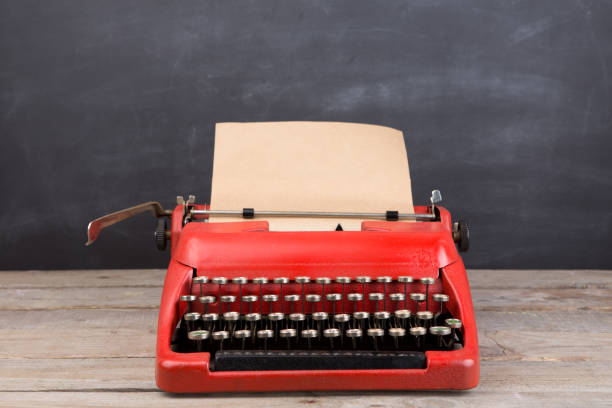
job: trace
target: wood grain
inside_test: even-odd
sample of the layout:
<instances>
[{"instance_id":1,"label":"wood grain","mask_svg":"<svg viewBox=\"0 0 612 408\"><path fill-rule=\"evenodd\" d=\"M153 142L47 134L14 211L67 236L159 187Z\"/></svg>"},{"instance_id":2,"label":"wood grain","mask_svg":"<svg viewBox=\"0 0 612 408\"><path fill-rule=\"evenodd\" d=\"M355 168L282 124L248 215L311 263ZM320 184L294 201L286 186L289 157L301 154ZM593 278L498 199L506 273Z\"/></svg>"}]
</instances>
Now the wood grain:
<instances>
[{"instance_id":1,"label":"wood grain","mask_svg":"<svg viewBox=\"0 0 612 408\"><path fill-rule=\"evenodd\" d=\"M43 406L165 406L203 404L213 407L272 407L294 405L329 407L372 407L395 406L426 407L448 404L459 407L468 406L610 406L612 399L612 294L609 284L612 276L610 271L468 271L478 322L482 370L479 388L466 392L396 392L227 394L175 396L158 391L154 382L154 354L157 311L164 271L56 271L0 272L0 407Z\"/></svg>"}]
</instances>

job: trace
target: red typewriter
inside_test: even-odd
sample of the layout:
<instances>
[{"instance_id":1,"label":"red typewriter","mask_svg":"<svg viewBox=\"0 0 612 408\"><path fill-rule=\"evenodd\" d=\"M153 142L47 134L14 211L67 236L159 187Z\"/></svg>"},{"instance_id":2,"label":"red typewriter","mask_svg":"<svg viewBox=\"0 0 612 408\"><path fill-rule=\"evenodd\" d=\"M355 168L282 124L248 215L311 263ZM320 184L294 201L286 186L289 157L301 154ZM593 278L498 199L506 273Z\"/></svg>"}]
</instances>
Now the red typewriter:
<instances>
[{"instance_id":1,"label":"red typewriter","mask_svg":"<svg viewBox=\"0 0 612 408\"><path fill-rule=\"evenodd\" d=\"M160 305L157 339L156 381L161 390L179 393L236 391L466 389L477 386L479 376L477 331L466 272L458 251L468 250L469 232L464 222L452 222L450 212L436 204L442 199L437 189L426 206L416 206L414 215L390 211L374 214L262 211L246 208L241 211L211 211L207 205L197 205L193 196L186 200L179 196L174 211L164 211L158 202L149 202L105 216L91 222L88 229L88 244L94 241L103 228L141 212L150 211L159 219L155 237L158 248L164 249L170 241L171 256ZM361 222L361 231L327 231L281 232L269 231L268 222L256 219L289 215L325 217L354 217L375 219ZM210 215L241 215L244 222L209 222ZM417 222L397 222L410 218Z\"/></svg>"}]
</instances>

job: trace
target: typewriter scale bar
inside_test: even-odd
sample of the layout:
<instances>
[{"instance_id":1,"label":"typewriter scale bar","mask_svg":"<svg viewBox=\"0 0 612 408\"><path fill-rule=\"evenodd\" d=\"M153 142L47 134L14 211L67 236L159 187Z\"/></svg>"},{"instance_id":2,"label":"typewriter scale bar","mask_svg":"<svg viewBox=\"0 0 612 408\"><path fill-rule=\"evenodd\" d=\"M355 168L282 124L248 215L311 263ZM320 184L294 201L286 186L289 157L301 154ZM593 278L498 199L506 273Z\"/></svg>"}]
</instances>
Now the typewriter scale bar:
<instances>
[{"instance_id":1,"label":"typewriter scale bar","mask_svg":"<svg viewBox=\"0 0 612 408\"><path fill-rule=\"evenodd\" d=\"M414 281L411 276L389 277L359 277L311 278L305 277L268 279L263 277L251 279L197 276L193 278L190 293L180 296L180 318L172 340L172 350L180 353L211 352L211 371L323 370L370 369L425 369L427 365L425 350L451 351L462 348L461 321L453 318L444 306L450 298L441 292L442 286L439 280L427 277Z\"/></svg>"},{"instance_id":2,"label":"typewriter scale bar","mask_svg":"<svg viewBox=\"0 0 612 408\"><path fill-rule=\"evenodd\" d=\"M294 211L257 211L246 208L242 210L215 210L205 209L197 210L195 209L190 212L194 215L204 215L225 216L250 218L263 217L292 217L335 218L353 218L376 219L399 220L406 219L429 220L435 220L437 215L426 213L399 213L395 211L390 211L383 213L338 212L316 212Z\"/></svg>"}]
</instances>

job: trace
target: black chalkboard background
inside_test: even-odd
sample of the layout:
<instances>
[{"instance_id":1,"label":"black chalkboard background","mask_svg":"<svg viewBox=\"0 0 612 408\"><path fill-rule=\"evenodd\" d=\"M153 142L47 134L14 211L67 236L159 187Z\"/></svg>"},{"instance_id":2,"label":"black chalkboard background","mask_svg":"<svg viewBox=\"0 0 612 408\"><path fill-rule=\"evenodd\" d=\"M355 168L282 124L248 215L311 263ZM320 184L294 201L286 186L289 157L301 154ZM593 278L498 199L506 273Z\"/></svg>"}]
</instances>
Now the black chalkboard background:
<instances>
[{"instance_id":1,"label":"black chalkboard background","mask_svg":"<svg viewBox=\"0 0 612 408\"><path fill-rule=\"evenodd\" d=\"M470 268L612 268L612 164L612 3L601 1L311 1L12 1L0 2L0 194L0 269L111 268L165 267L169 254L156 251L151 235L156 221L146 214L105 231L94 247L84 248L86 223L92 218L144 201L159 200L166 206L173 205L176 194L196 194L199 202L206 202L210 193L214 122L229 121L323 120L374 123L404 130L411 166L415 203L425 203L432 188L439 188L454 216L468 220L472 228L472 249L464 258Z\"/></svg>"}]
</instances>

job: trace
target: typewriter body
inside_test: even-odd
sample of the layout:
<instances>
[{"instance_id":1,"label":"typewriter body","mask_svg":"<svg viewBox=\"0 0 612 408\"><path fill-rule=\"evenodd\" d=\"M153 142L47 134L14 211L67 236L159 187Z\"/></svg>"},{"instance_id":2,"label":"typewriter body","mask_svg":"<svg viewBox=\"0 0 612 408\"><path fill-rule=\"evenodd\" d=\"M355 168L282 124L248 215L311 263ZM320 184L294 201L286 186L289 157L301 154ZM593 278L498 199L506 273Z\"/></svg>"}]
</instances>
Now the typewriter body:
<instances>
[{"instance_id":1,"label":"typewriter body","mask_svg":"<svg viewBox=\"0 0 612 408\"><path fill-rule=\"evenodd\" d=\"M92 221L88 227L89 243L93 242L103 228L141 212L150 211L159 218L155 239L160 250L170 245L171 255L161 300L157 333L156 381L161 390L180 393L241 391L467 389L477 386L479 376L478 342L472 303L466 272L458 251L467 249L469 236L466 224L452 221L450 213L438 204L441 195L435 190L428 205L416 206L414 215L389 211L378 214L318 213L312 216L365 217L372 220L361 222L361 231L306 231L284 232L271 231L263 217L285 216L291 212L269 212L246 208L240 212L244 222L209 222L209 215L237 214L231 211L214 211L191 196L186 200L179 196L174 210L166 211L156 202L145 203ZM415 222L399 222L410 218Z\"/></svg>"}]
</instances>

